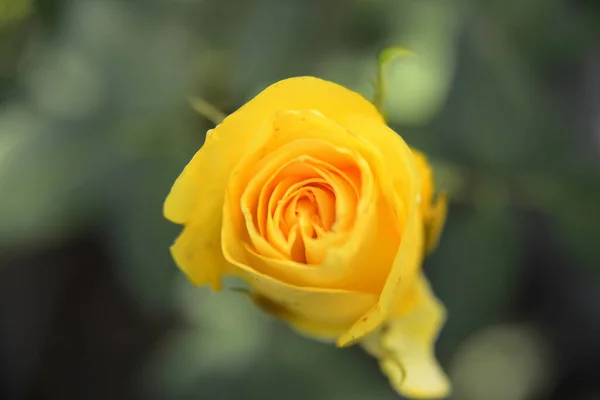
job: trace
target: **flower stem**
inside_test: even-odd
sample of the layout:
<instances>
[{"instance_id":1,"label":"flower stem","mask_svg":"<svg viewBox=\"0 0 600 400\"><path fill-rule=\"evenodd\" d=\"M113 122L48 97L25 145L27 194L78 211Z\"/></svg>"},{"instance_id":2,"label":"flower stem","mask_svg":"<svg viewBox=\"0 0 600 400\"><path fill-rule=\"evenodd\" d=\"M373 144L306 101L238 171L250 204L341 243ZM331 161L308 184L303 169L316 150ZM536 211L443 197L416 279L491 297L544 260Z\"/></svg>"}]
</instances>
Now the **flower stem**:
<instances>
[{"instance_id":1,"label":"flower stem","mask_svg":"<svg viewBox=\"0 0 600 400\"><path fill-rule=\"evenodd\" d=\"M211 104L205 100L197 96L190 99L190 104L193 109L200 114L212 122L216 125L220 124L224 120L226 115Z\"/></svg>"}]
</instances>

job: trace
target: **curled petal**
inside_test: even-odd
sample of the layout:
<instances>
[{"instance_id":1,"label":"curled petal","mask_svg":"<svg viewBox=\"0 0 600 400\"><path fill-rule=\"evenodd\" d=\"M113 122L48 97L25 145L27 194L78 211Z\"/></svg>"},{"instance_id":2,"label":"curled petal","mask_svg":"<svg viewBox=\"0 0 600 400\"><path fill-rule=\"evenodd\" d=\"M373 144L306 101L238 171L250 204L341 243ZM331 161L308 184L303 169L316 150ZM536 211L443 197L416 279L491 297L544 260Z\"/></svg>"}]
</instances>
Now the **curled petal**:
<instances>
[{"instance_id":1,"label":"curled petal","mask_svg":"<svg viewBox=\"0 0 600 400\"><path fill-rule=\"evenodd\" d=\"M438 334L445 320L445 310L443 306L434 296L426 279L421 275L416 282L405 302L396 311L396 315L391 317L379 330L366 338L362 343L365 350L379 359L381 369L388 377L395 390L405 397L417 399L443 398L449 395L450 385L448 379L437 362L434 352L434 344Z\"/></svg>"}]
</instances>

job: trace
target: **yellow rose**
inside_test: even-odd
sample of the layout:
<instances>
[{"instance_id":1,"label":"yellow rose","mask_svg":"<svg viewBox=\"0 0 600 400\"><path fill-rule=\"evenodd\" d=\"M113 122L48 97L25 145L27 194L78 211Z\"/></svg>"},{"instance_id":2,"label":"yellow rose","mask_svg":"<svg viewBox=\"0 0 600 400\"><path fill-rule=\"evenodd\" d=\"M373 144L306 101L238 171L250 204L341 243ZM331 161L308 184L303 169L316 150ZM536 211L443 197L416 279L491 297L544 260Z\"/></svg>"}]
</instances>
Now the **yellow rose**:
<instances>
[{"instance_id":1,"label":"yellow rose","mask_svg":"<svg viewBox=\"0 0 600 400\"><path fill-rule=\"evenodd\" d=\"M381 366L398 392L409 397L444 397L449 391L449 385L433 354L433 345L445 317L443 306L435 299L421 271L421 264L427 249L435 245L445 217L445 198L440 196L433 204L434 187L430 167L423 155L410 149L399 135L388 127L374 106L359 95L333 83L310 77L299 77L281 81L271 86L207 133L205 142L176 181L164 205L164 215L171 221L184 225L184 230L170 249L176 262L194 284L207 284L219 291L223 275L242 277L252 289L251 298L258 306L285 320L296 330L311 337L336 341L340 347L361 341L367 351L380 359Z\"/></svg>"}]
</instances>

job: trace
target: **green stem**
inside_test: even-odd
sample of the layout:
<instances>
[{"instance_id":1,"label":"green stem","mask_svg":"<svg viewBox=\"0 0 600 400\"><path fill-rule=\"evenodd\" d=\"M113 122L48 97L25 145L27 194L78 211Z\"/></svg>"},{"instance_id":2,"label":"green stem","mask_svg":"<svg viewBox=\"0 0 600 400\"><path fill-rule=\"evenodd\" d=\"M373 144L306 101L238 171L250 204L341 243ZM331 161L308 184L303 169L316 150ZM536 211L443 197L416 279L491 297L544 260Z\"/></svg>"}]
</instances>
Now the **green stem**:
<instances>
[{"instance_id":1,"label":"green stem","mask_svg":"<svg viewBox=\"0 0 600 400\"><path fill-rule=\"evenodd\" d=\"M190 104L193 109L200 114L212 122L216 125L220 124L224 120L226 115L214 106L203 99L199 97L194 97L190 99Z\"/></svg>"}]
</instances>

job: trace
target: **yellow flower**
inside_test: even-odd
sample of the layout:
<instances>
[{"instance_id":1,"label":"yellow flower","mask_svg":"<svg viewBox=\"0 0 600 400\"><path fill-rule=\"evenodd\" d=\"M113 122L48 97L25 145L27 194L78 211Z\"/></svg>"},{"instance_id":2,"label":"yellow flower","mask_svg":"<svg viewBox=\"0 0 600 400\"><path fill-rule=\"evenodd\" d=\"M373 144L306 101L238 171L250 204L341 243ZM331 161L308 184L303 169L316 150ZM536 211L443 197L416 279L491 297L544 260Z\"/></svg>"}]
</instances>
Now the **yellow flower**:
<instances>
[{"instance_id":1,"label":"yellow flower","mask_svg":"<svg viewBox=\"0 0 600 400\"><path fill-rule=\"evenodd\" d=\"M171 249L175 261L194 284L208 284L219 291L222 276L237 276L245 280L251 288L250 298L263 309L285 320L296 330L311 337L336 341L338 347L361 342L368 351L380 359L382 369L398 392L411 397L444 397L449 391L449 385L433 354L433 344L444 319L444 307L434 298L421 271L421 264L427 249L436 243L445 215L445 197L433 203L434 186L429 165L420 153L414 153L398 135L388 127L374 106L359 95L336 84L310 77L282 80L266 89L208 133L205 142L176 181L165 203L164 214L170 220L185 227Z\"/></svg>"}]
</instances>

